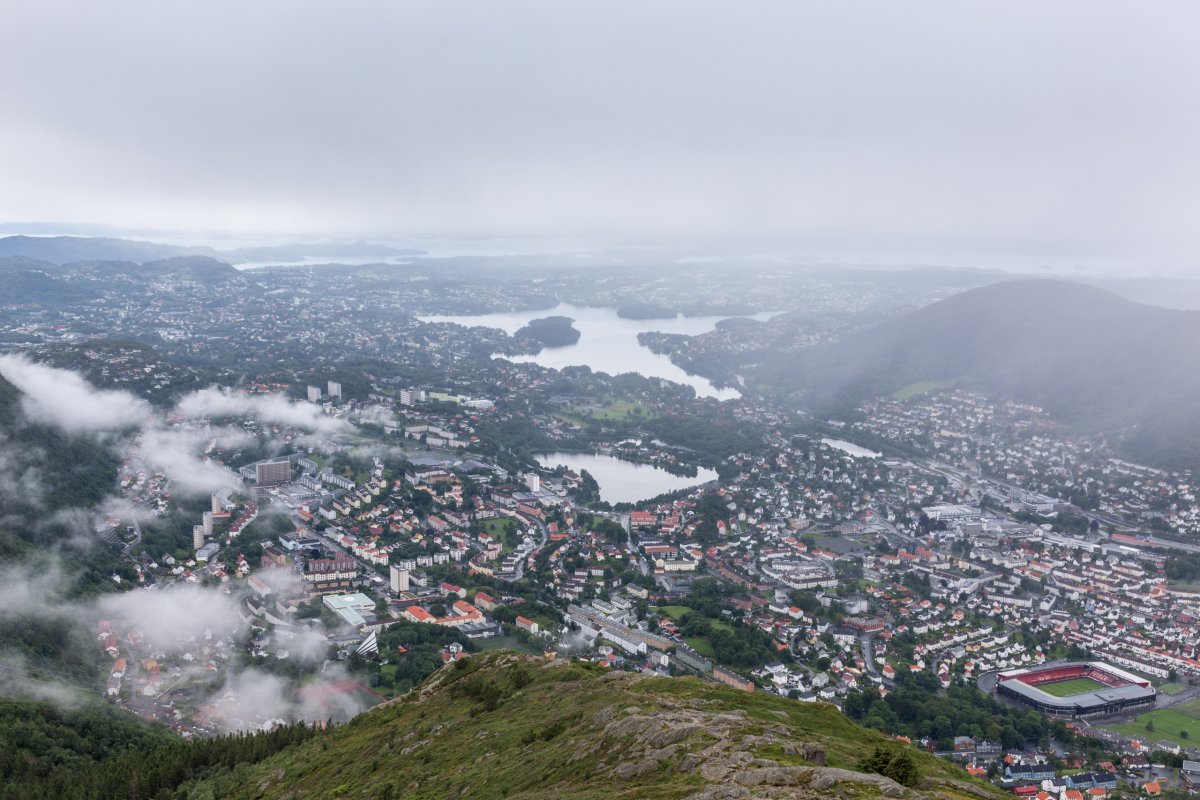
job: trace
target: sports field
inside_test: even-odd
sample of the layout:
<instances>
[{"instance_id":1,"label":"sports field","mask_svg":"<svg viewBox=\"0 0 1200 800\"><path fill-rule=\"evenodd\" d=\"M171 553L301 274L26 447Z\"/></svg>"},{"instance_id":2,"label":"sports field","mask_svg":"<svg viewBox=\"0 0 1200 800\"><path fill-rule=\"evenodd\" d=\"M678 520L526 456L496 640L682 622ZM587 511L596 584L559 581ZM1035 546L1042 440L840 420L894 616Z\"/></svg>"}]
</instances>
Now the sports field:
<instances>
[{"instance_id":1,"label":"sports field","mask_svg":"<svg viewBox=\"0 0 1200 800\"><path fill-rule=\"evenodd\" d=\"M1200 738L1200 720L1176 709L1185 708L1187 704L1168 709L1161 709L1141 714L1128 723L1105 726L1125 736L1136 737L1152 741L1169 740L1184 746L1193 747Z\"/></svg>"},{"instance_id":2,"label":"sports field","mask_svg":"<svg viewBox=\"0 0 1200 800\"><path fill-rule=\"evenodd\" d=\"M1038 685L1036 688L1054 697L1063 697L1095 691L1107 688L1101 683L1088 677L1081 677L1059 682Z\"/></svg>"}]
</instances>

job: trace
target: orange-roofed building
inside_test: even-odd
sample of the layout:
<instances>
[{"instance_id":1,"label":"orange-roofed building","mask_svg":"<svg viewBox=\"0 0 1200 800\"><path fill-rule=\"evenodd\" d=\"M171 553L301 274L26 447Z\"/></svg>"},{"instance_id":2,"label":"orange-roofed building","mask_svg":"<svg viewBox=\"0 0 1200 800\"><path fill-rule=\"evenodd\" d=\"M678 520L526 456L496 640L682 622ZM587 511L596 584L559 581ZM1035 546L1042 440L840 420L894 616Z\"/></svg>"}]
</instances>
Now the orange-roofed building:
<instances>
[{"instance_id":1,"label":"orange-roofed building","mask_svg":"<svg viewBox=\"0 0 1200 800\"><path fill-rule=\"evenodd\" d=\"M410 621L418 623L432 623L437 619L429 611L422 607L417 605L407 607L403 613L403 616Z\"/></svg>"}]
</instances>

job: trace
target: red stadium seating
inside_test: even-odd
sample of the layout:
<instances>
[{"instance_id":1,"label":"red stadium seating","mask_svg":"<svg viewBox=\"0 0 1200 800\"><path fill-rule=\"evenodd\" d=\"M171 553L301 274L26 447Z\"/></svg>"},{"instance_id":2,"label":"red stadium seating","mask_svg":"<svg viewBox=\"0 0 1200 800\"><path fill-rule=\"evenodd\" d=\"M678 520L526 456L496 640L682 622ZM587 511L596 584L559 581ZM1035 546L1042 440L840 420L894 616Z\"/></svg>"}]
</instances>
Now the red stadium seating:
<instances>
[{"instance_id":1,"label":"red stadium seating","mask_svg":"<svg viewBox=\"0 0 1200 800\"><path fill-rule=\"evenodd\" d=\"M1015 679L1032 686L1036 686L1080 678L1089 678L1111 688L1128 685L1129 681L1090 665L1071 665L1017 675Z\"/></svg>"}]
</instances>

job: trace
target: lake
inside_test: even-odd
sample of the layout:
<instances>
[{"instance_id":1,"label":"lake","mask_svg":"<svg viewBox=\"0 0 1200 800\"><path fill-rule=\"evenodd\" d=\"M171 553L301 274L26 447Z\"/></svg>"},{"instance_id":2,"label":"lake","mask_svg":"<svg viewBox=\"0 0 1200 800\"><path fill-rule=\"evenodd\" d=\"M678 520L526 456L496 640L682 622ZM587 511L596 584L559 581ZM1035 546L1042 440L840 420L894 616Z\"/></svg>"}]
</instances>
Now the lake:
<instances>
[{"instance_id":1,"label":"lake","mask_svg":"<svg viewBox=\"0 0 1200 800\"><path fill-rule=\"evenodd\" d=\"M636 463L606 455L566 452L555 452L535 455L539 463L548 468L563 465L576 472L586 470L598 483L602 500L612 503L628 502L632 503L652 498L661 494L687 488L718 479L717 473L712 469L700 468L695 478L678 476L652 465Z\"/></svg>"},{"instance_id":2,"label":"lake","mask_svg":"<svg viewBox=\"0 0 1200 800\"><path fill-rule=\"evenodd\" d=\"M881 453L875 452L843 440L828 438L823 438L821 442L854 457L875 458L881 457Z\"/></svg>"},{"instance_id":3,"label":"lake","mask_svg":"<svg viewBox=\"0 0 1200 800\"><path fill-rule=\"evenodd\" d=\"M594 371L615 375L632 372L651 378L661 378L692 387L698 396L727 400L740 397L740 392L733 387L718 388L705 378L691 375L671 362L668 356L656 354L638 343L637 335L642 332L658 332L694 336L712 331L718 322L731 317L719 316L676 317L672 319L638 320L621 319L613 308L582 307L563 303L551 309L471 315L443 316L419 316L420 321L498 328L511 335L534 319L557 315L572 318L581 335L577 343L563 347L545 348L536 355L511 356L496 355L517 363L536 363L545 367L559 369L569 366L588 366ZM763 312L746 318L763 321L773 316L775 312Z\"/></svg>"}]
</instances>

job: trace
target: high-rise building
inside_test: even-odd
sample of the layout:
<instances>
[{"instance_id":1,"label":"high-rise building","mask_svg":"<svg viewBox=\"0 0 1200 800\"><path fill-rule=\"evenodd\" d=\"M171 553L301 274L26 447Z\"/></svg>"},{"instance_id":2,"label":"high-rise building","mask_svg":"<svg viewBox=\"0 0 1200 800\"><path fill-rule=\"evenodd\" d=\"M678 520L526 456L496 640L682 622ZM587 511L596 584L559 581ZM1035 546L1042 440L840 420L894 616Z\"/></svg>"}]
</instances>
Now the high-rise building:
<instances>
[{"instance_id":1,"label":"high-rise building","mask_svg":"<svg viewBox=\"0 0 1200 800\"><path fill-rule=\"evenodd\" d=\"M291 480L291 463L287 458L260 462L255 465L256 481L259 484L285 483Z\"/></svg>"},{"instance_id":2,"label":"high-rise building","mask_svg":"<svg viewBox=\"0 0 1200 800\"><path fill-rule=\"evenodd\" d=\"M212 511L205 511L202 516L202 526L205 536L212 536L213 532L214 516Z\"/></svg>"},{"instance_id":3,"label":"high-rise building","mask_svg":"<svg viewBox=\"0 0 1200 800\"><path fill-rule=\"evenodd\" d=\"M524 477L524 482L531 492L537 493L541 491L540 482L540 476L535 473L527 473Z\"/></svg>"},{"instance_id":4,"label":"high-rise building","mask_svg":"<svg viewBox=\"0 0 1200 800\"><path fill-rule=\"evenodd\" d=\"M393 592L398 593L408 591L410 586L410 574L408 569L403 569L395 565L390 565L390 587Z\"/></svg>"},{"instance_id":5,"label":"high-rise building","mask_svg":"<svg viewBox=\"0 0 1200 800\"><path fill-rule=\"evenodd\" d=\"M328 381L327 388L327 392L330 397L335 397L340 399L342 396L342 385L338 382Z\"/></svg>"},{"instance_id":6,"label":"high-rise building","mask_svg":"<svg viewBox=\"0 0 1200 800\"><path fill-rule=\"evenodd\" d=\"M426 398L426 392L421 389L415 389L409 390L408 389L400 391L400 398L401 404L409 406L425 402Z\"/></svg>"},{"instance_id":7,"label":"high-rise building","mask_svg":"<svg viewBox=\"0 0 1200 800\"><path fill-rule=\"evenodd\" d=\"M205 544L205 531L203 525L194 525L193 530L193 548L198 550Z\"/></svg>"},{"instance_id":8,"label":"high-rise building","mask_svg":"<svg viewBox=\"0 0 1200 800\"><path fill-rule=\"evenodd\" d=\"M322 396L321 388L310 385L307 388L307 397L310 402L318 402Z\"/></svg>"}]
</instances>

